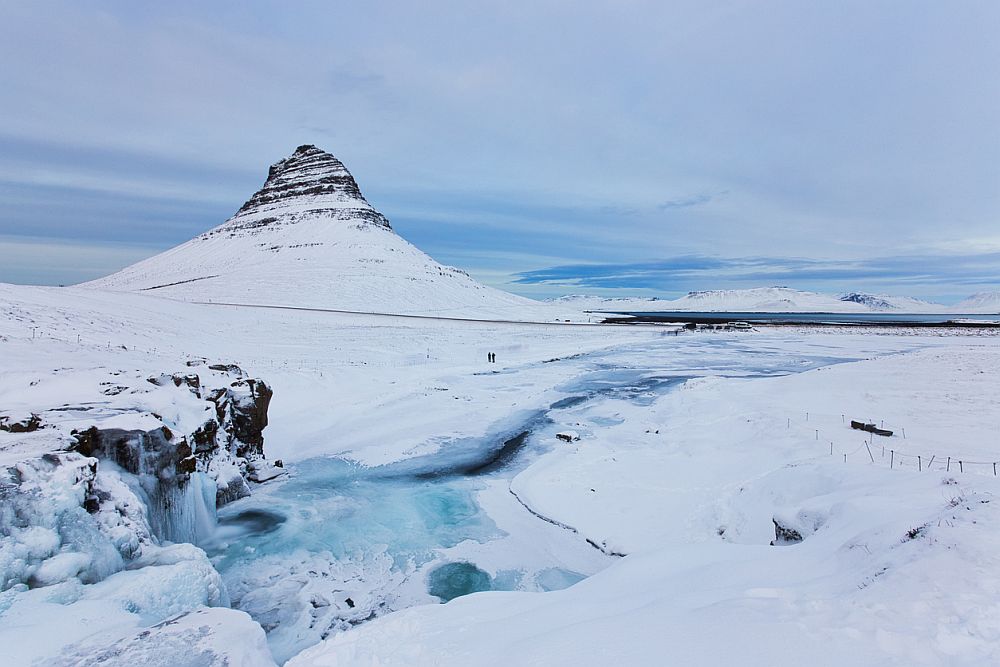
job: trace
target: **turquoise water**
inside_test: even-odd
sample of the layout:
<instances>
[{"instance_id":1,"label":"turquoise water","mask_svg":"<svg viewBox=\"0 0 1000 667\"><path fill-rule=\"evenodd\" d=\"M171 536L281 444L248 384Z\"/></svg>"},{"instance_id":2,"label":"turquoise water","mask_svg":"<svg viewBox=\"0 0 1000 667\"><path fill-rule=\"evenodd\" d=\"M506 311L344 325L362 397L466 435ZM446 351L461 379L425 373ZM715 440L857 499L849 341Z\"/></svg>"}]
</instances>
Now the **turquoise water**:
<instances>
[{"instance_id":1,"label":"turquoise water","mask_svg":"<svg viewBox=\"0 0 1000 667\"><path fill-rule=\"evenodd\" d=\"M227 584L236 606L251 614L268 630L271 647L279 661L329 634L410 604L450 600L469 593L490 590L559 590L580 581L586 575L565 567L555 553L550 563L496 571L478 563L444 554L467 541L482 545L503 544L506 536L477 503L477 494L491 482L506 482L551 444L560 421L584 419L595 429L621 421L605 415L588 418L588 407L609 398L646 406L690 377L712 374L763 376L795 372L844 360L818 355L791 355L781 350L748 350L740 344L716 340L679 348L674 339L658 347L612 351L573 359L580 371L574 379L555 388L555 400L507 419L514 426L486 437L459 439L446 444L433 454L379 467L366 467L338 458L314 458L289 465L289 478L256 488L253 496L233 503L219 511L219 527L207 550ZM581 537L578 549L590 550Z\"/></svg>"}]
</instances>

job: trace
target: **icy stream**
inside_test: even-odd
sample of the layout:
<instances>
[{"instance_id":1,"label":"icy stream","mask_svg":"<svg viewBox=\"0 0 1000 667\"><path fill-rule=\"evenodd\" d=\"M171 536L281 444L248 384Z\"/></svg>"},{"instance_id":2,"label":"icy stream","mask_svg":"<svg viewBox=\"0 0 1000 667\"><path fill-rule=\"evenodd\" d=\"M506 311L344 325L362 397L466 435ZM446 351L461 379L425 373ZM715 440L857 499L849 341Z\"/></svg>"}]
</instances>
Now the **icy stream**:
<instances>
[{"instance_id":1,"label":"icy stream","mask_svg":"<svg viewBox=\"0 0 1000 667\"><path fill-rule=\"evenodd\" d=\"M549 405L511 417L503 430L486 438L454 440L435 453L371 469L337 458L312 458L291 466L287 480L260 487L252 497L231 504L219 512L219 527L206 549L227 584L234 606L248 612L266 629L275 658L282 661L332 633L406 606L443 601L482 590L544 591L564 588L605 567L612 560L578 536L529 515L506 491L510 479L555 441L554 434L568 422L596 430L608 425L607 417L588 416L589 408L608 398L648 404L686 379L705 375L764 376L796 372L844 360L818 356L798 356L758 350L752 355L740 344L709 341L696 347L652 349L624 349L562 361L580 367L576 379L558 386ZM513 529L503 530L483 506L488 497L491 505Z\"/></svg>"}]
</instances>

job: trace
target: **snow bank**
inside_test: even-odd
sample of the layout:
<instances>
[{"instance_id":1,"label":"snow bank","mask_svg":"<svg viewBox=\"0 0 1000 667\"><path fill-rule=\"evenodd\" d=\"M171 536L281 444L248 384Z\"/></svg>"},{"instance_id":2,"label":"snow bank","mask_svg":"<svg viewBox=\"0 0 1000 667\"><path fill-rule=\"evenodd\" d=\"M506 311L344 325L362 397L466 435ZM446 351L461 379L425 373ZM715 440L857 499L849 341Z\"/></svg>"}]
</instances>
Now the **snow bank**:
<instances>
[{"instance_id":1,"label":"snow bank","mask_svg":"<svg viewBox=\"0 0 1000 667\"><path fill-rule=\"evenodd\" d=\"M292 667L374 664L492 665L497 664L593 665L725 664L910 665L983 665L1000 661L1000 532L1000 482L989 474L891 468L880 452L871 457L841 415L863 412L906 427L907 436L889 439L902 451L949 450L989 460L999 408L1000 379L978 371L1000 362L1000 348L990 346L950 346L770 379L703 379L644 408L613 400L575 415L580 420L613 412L623 419L575 443L560 445L516 478L512 487L534 510L579 531L595 543L630 554L607 569L566 590L546 594L488 593L462 597L442 606L411 608L328 640L290 661ZM798 534L776 545L776 526Z\"/></svg>"}]
</instances>

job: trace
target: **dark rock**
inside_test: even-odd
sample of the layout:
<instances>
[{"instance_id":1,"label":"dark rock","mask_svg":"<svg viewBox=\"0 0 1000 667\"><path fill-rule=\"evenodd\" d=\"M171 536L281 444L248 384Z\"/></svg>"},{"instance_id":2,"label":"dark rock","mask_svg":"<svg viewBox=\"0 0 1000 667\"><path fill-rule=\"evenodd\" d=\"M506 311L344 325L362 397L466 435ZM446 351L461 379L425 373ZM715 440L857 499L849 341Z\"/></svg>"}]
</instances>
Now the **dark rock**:
<instances>
[{"instance_id":1,"label":"dark rock","mask_svg":"<svg viewBox=\"0 0 1000 667\"><path fill-rule=\"evenodd\" d=\"M775 535L775 539L770 544L771 546L792 544L801 542L803 538L801 534L798 530L782 525L776 520L772 519L774 525Z\"/></svg>"},{"instance_id":2,"label":"dark rock","mask_svg":"<svg viewBox=\"0 0 1000 667\"><path fill-rule=\"evenodd\" d=\"M16 421L8 416L0 416L0 431L7 431L13 433L24 433L33 432L39 429L42 424L42 420L38 414L33 413Z\"/></svg>"},{"instance_id":3,"label":"dark rock","mask_svg":"<svg viewBox=\"0 0 1000 667\"><path fill-rule=\"evenodd\" d=\"M276 217L261 217L260 214L295 203L308 204L312 212L319 211L337 218L355 221L359 220L391 230L388 220L372 209L362 195L356 181L340 160L313 145L298 146L292 155L279 161L271 166L265 184L240 209L221 231L251 230L281 223L281 219ZM356 203L357 207L344 207L351 203Z\"/></svg>"},{"instance_id":4,"label":"dark rock","mask_svg":"<svg viewBox=\"0 0 1000 667\"><path fill-rule=\"evenodd\" d=\"M197 459L193 456L189 456L182 459L176 464L176 471L178 475L190 474L196 472L197 468Z\"/></svg>"},{"instance_id":5,"label":"dark rock","mask_svg":"<svg viewBox=\"0 0 1000 667\"><path fill-rule=\"evenodd\" d=\"M236 455L245 458L258 458L263 456L263 429L268 425L267 412L273 393L269 386L261 380L253 379L235 381L231 386L220 394L213 394L213 400L216 404L221 423L230 436L230 445Z\"/></svg>"},{"instance_id":6,"label":"dark rock","mask_svg":"<svg viewBox=\"0 0 1000 667\"><path fill-rule=\"evenodd\" d=\"M242 378L244 374L241 368L235 364L210 364L208 368L215 371L224 372Z\"/></svg>"},{"instance_id":7,"label":"dark rock","mask_svg":"<svg viewBox=\"0 0 1000 667\"><path fill-rule=\"evenodd\" d=\"M210 453L217 447L216 438L219 428L218 422L214 419L209 419L191 434L191 440L195 445L195 453L202 454Z\"/></svg>"}]
</instances>

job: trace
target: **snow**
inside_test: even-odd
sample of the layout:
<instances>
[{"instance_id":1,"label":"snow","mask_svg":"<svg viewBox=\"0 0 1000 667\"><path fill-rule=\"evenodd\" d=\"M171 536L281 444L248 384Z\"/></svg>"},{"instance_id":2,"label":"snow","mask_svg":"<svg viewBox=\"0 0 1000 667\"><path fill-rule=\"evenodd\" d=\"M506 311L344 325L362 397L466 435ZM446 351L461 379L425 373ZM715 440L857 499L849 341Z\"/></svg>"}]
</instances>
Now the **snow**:
<instances>
[{"instance_id":1,"label":"snow","mask_svg":"<svg viewBox=\"0 0 1000 667\"><path fill-rule=\"evenodd\" d=\"M208 665L224 665L234 667L274 667L275 663L269 657L265 636L260 627L245 614L234 610L199 608L123 637L111 644L100 646L84 642L65 649L61 655L49 663L54 667L97 663L111 667L130 667L137 665L152 667L204 667Z\"/></svg>"},{"instance_id":2,"label":"snow","mask_svg":"<svg viewBox=\"0 0 1000 667\"><path fill-rule=\"evenodd\" d=\"M954 310L959 313L972 314L982 313L985 314L1000 314L1000 291L992 291L990 292L981 292L971 296L955 305Z\"/></svg>"},{"instance_id":3,"label":"snow","mask_svg":"<svg viewBox=\"0 0 1000 667\"><path fill-rule=\"evenodd\" d=\"M248 664L268 665L269 655L263 643L263 632L243 614L225 609L223 616L215 612L203 619L191 617L173 629L179 630L198 620L225 625L221 630L193 637L199 644L174 645L169 655L154 637L163 634L163 623L180 615L228 604L228 597L220 577L201 550L190 545L175 545L156 550L131 564L132 569L112 575L97 584L85 585L71 578L57 585L30 589L12 589L0 594L0 641L5 647L5 664L24 666L38 660L48 664L95 664L98 656L109 655L107 664L127 665L132 663L116 654L123 650L122 640L132 645L125 653L136 656L144 651L160 655L163 664L171 664L189 651L199 654L215 651L222 655L229 651L235 656L245 656ZM243 637L238 646L228 647L211 636L231 637L235 634ZM217 664L204 661L189 664Z\"/></svg>"},{"instance_id":4,"label":"snow","mask_svg":"<svg viewBox=\"0 0 1000 667\"><path fill-rule=\"evenodd\" d=\"M0 346L9 362L0 375L0 397L13 409L50 415L61 404L91 404L93 417L69 412L67 425L154 412L184 427L200 420L202 406L145 379L181 370L191 358L225 359L270 382L275 392L264 442L269 458L282 458L294 473L254 489L254 495L231 506L233 513L257 507L291 516L276 531L258 538L216 533L224 542L250 547L286 544L286 551L250 551L240 568L193 557L174 564L151 546L124 571L84 585L63 568L64 582L32 590L11 587L0 631L35 635L50 622L60 638L51 648L33 639L24 650L34 655L83 655L107 646L140 650L139 633L177 614L199 612L230 599L270 626L275 658L297 664L568 664L677 662L767 664L799 661L884 664L983 664L995 659L996 537L991 469L941 472L940 456L991 462L999 391L990 368L999 362L995 337L885 331L821 333L804 328L664 336L661 328L460 322L186 303L152 296L87 289L0 286ZM331 486L329 497L300 519L293 506L295 467L335 453L367 466L402 471L452 461L503 437L554 404L518 469L465 486L483 533L452 526L429 553L399 570L390 547L381 552L360 542L345 553L303 547L303 537L363 540L380 523L394 540L423 540L407 517L409 487L369 486L368 496ZM890 439L902 460L868 462L862 434L845 427L841 414L907 431ZM38 565L61 550L42 522L18 538ZM446 590L492 588L440 605L430 593L431 577L445 565L471 565L446 578ZM219 629L260 638L260 629L240 612L218 610ZM36 437L60 430L47 427L33 433L10 435L9 457L37 455ZM373 621L337 627L322 641L328 619L374 608L391 599ZM804 535L801 543L772 547L775 519ZM115 498L124 498L122 477L102 468ZM938 457L931 473L913 469L917 455ZM349 513L380 499L384 514ZM112 397L101 393L101 381L128 387ZM120 554L135 546L107 535L111 549ZM571 431L581 439L562 443L554 435ZM309 516L341 526L334 534Z\"/></svg>"},{"instance_id":5,"label":"snow","mask_svg":"<svg viewBox=\"0 0 1000 667\"><path fill-rule=\"evenodd\" d=\"M681 311L704 312L771 312L775 313L806 312L841 313L891 312L902 313L987 313L1000 311L999 301L986 298L977 303L963 302L951 307L909 297L878 294L852 293L839 295L823 294L782 287L697 291L677 299L641 298L606 298L578 295L556 299L552 303L565 307L594 311L618 312Z\"/></svg>"},{"instance_id":6,"label":"snow","mask_svg":"<svg viewBox=\"0 0 1000 667\"><path fill-rule=\"evenodd\" d=\"M556 448L517 477L513 488L539 511L629 555L567 590L545 594L497 593L470 595L441 606L411 608L334 637L291 660L291 667L367 664L392 665L603 664L612 659L625 664L799 664L806 655L812 664L990 665L1000 657L1000 622L996 493L1000 488L991 471L967 474L890 469L887 460L853 452L845 465L841 453L859 440L833 410L872 412L908 429L900 450L996 456L988 434L998 423L998 379L980 370L1000 360L996 345L947 346L770 379L707 379L694 381L643 410L623 401L587 408L620 415L624 420L574 444L574 449ZM804 533L802 543L772 547L775 517ZM942 440L938 420L951 424L951 436Z\"/></svg>"},{"instance_id":7,"label":"snow","mask_svg":"<svg viewBox=\"0 0 1000 667\"><path fill-rule=\"evenodd\" d=\"M1000 424L1000 354L997 330L835 330L761 326L750 332L676 332L674 327L586 325L583 298L545 305L497 292L437 263L397 236L336 159L308 145L274 166L264 187L228 222L188 243L95 283L70 289L0 285L0 411L5 424L41 421L33 432L0 432L0 632L5 664L320 665L575 665L746 664L979 665L1000 663L1000 524L995 434ZM215 411L202 396L171 379L186 372L239 392L225 371L211 371L203 360L236 364L274 388L264 446L269 462L253 461L252 494L216 510L216 489L243 478L233 458L219 457L167 497L112 463L69 451L74 428L193 432ZM646 302L653 310L853 310L925 307L912 300L864 295L842 297L768 288L694 293L679 300ZM850 429L851 418L882 425L896 433L887 438ZM988 295L965 307L991 308Z\"/></svg>"},{"instance_id":8,"label":"snow","mask_svg":"<svg viewBox=\"0 0 1000 667\"><path fill-rule=\"evenodd\" d=\"M385 219L361 195L353 179L339 160L313 147L304 147L272 167L267 183L227 222L181 245L107 277L84 284L86 288L149 292L158 296L189 301L316 308L462 318L550 321L580 316L578 311L565 311L480 284L459 269L441 265L396 234Z\"/></svg>"}]
</instances>

